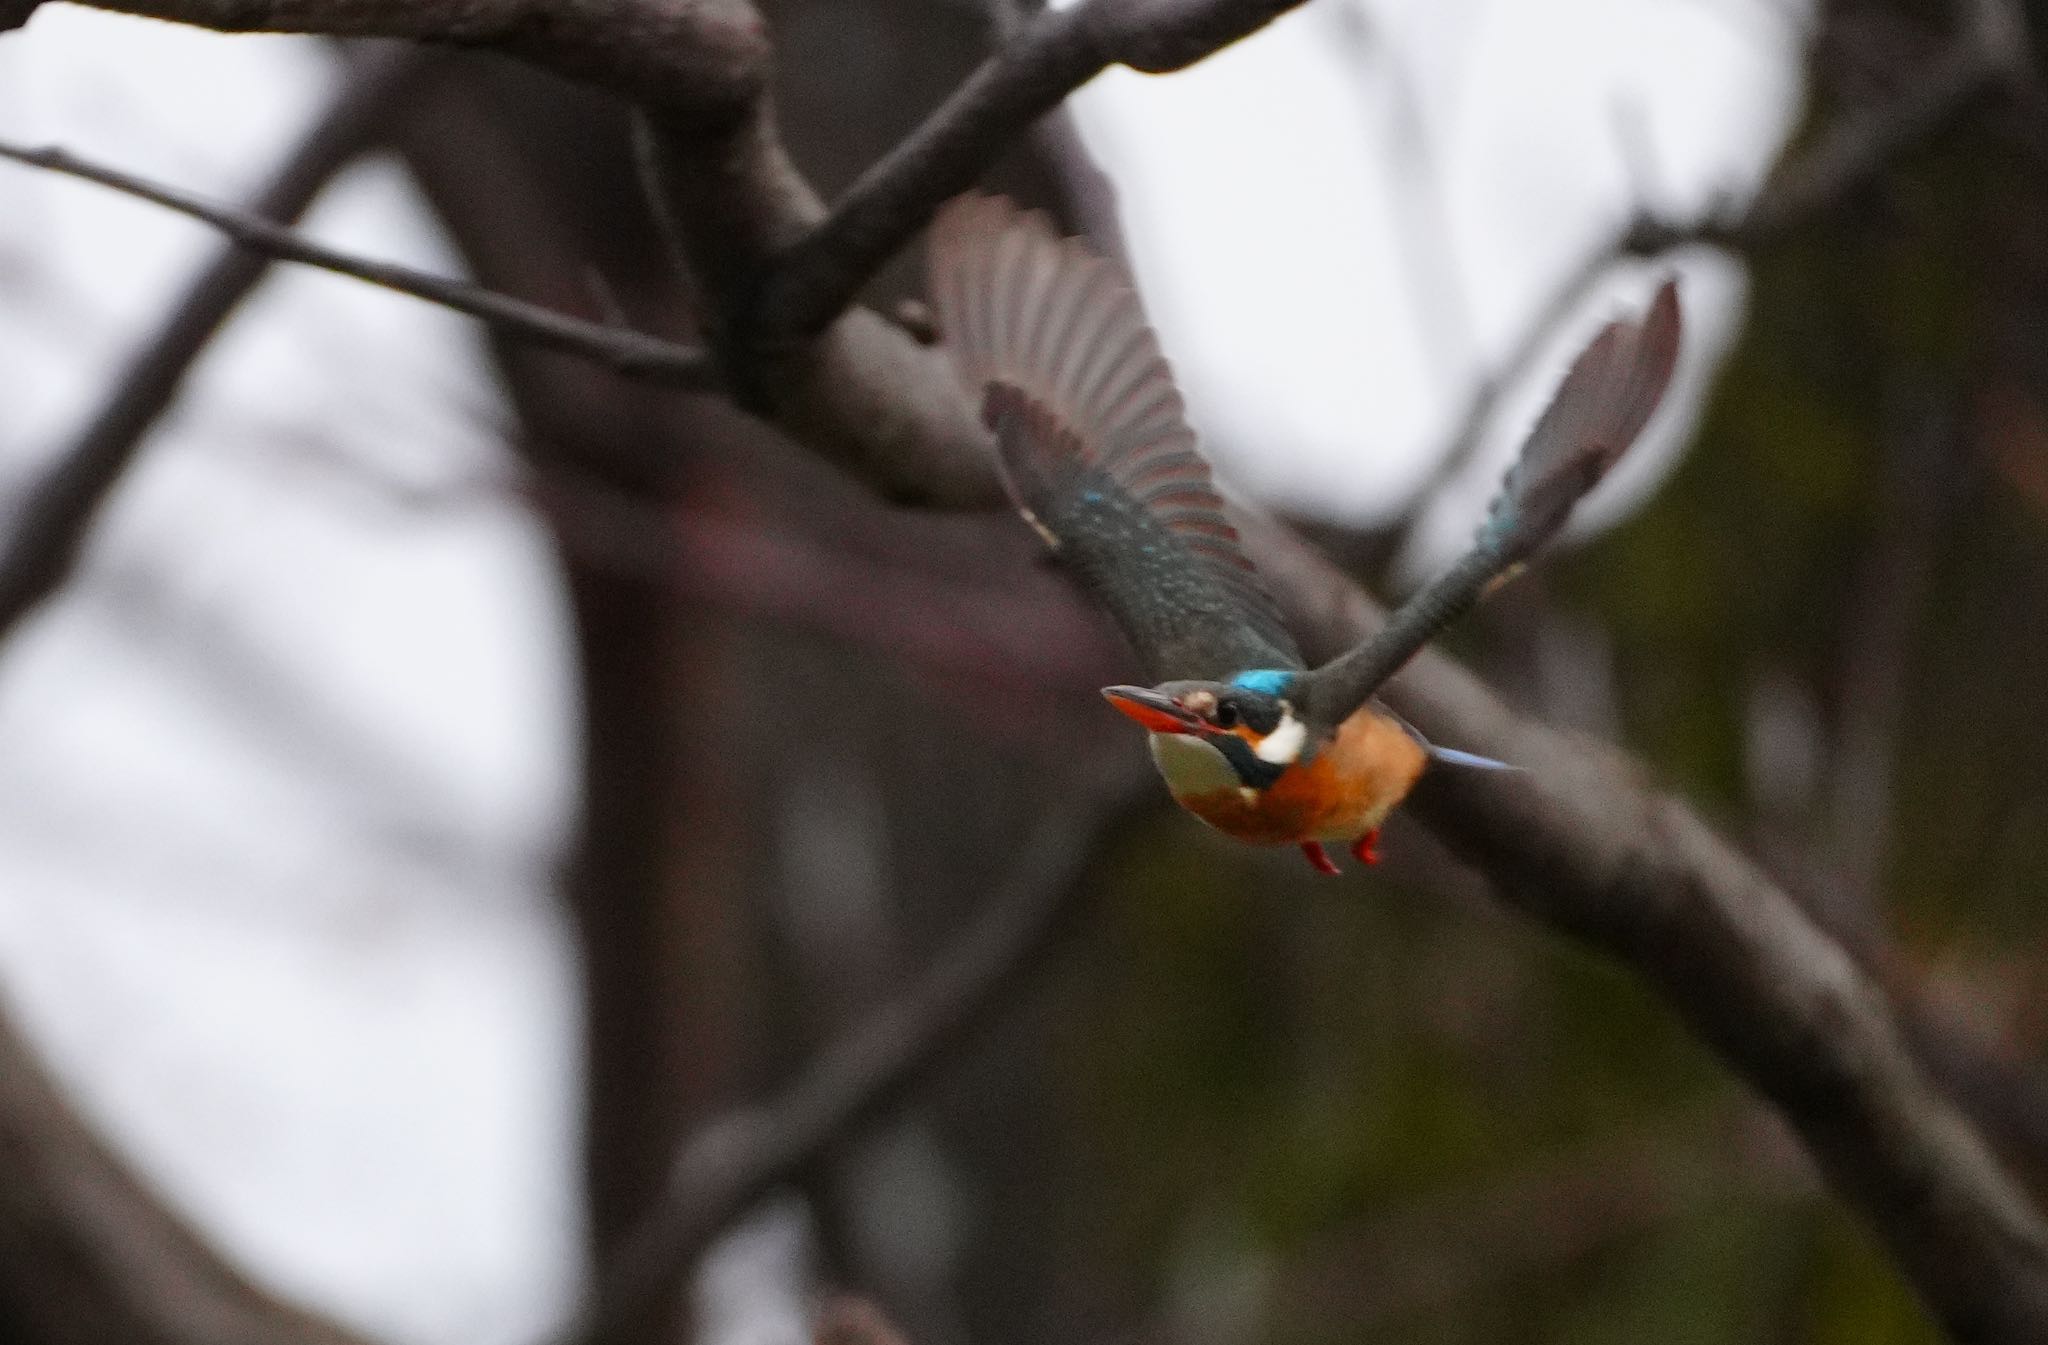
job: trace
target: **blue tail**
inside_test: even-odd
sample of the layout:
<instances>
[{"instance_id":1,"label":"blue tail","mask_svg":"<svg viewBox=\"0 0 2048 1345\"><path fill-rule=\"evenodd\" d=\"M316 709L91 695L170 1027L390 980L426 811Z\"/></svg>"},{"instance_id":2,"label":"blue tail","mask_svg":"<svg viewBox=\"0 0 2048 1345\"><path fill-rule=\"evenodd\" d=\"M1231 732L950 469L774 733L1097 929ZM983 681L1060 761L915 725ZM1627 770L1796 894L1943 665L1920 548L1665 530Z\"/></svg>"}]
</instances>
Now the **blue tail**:
<instances>
[{"instance_id":1,"label":"blue tail","mask_svg":"<svg viewBox=\"0 0 2048 1345\"><path fill-rule=\"evenodd\" d=\"M1445 765L1491 771L1522 771L1526 768L1483 756L1430 744L1426 750L1433 761Z\"/></svg>"}]
</instances>

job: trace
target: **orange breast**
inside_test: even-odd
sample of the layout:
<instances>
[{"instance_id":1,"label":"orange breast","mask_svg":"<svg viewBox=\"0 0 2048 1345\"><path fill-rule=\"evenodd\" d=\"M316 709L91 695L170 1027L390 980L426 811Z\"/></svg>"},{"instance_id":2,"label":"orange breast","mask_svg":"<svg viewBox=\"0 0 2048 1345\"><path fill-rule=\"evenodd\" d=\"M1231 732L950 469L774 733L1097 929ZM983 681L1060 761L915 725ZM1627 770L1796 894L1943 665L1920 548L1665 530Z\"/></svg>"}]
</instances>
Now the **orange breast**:
<instances>
[{"instance_id":1,"label":"orange breast","mask_svg":"<svg viewBox=\"0 0 2048 1345\"><path fill-rule=\"evenodd\" d=\"M1178 795L1176 801L1211 825L1238 839L1259 843L1294 843L1308 840L1349 842L1379 826L1389 811L1408 795L1427 761L1423 750L1401 726L1365 707L1346 720L1332 740L1307 764L1290 767L1275 784L1262 791L1227 789L1199 795Z\"/></svg>"}]
</instances>

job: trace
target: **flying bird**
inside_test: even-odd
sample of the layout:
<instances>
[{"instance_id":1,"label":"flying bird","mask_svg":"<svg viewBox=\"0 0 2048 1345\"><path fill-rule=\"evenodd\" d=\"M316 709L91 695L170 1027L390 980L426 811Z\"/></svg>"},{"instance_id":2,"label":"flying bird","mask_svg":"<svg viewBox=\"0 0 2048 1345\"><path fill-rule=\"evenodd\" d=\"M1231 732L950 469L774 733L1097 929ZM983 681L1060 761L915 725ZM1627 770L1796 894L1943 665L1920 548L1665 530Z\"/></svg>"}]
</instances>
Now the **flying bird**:
<instances>
[{"instance_id":1,"label":"flying bird","mask_svg":"<svg viewBox=\"0 0 2048 1345\"><path fill-rule=\"evenodd\" d=\"M1428 639L1520 568L1632 443L1667 389L1679 345L1680 317L1674 282L1665 281L1641 319L1610 322L1581 353L1528 437L1467 552L1356 647L1310 670L1225 514L1168 367L1130 281L1114 263L1059 235L1046 217L996 197L971 194L952 201L934 221L928 245L928 288L940 335L996 444L1002 477L1016 508L1115 619L1153 684L1106 687L1109 704L1150 731L1150 752L1175 801L1210 825L1244 842L1298 845L1318 872L1338 873L1324 846L1343 843L1360 862L1376 863L1380 824L1430 766L1511 770L1501 763L1431 744L1373 696Z\"/></svg>"}]
</instances>

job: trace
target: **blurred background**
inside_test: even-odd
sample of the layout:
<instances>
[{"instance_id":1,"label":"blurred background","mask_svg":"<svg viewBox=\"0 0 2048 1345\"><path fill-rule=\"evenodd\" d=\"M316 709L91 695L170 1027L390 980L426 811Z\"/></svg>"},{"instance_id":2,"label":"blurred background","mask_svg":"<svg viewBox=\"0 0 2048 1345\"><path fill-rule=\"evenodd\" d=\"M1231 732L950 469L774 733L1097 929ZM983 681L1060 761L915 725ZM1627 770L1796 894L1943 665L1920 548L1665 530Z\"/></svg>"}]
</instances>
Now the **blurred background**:
<instances>
[{"instance_id":1,"label":"blurred background","mask_svg":"<svg viewBox=\"0 0 2048 1345\"><path fill-rule=\"evenodd\" d=\"M80 1110L173 1209L265 1288L378 1340L426 1345L539 1339L656 1194L678 1141L791 1078L834 1033L901 988L998 895L1030 838L1065 829L1086 849L1067 919L976 1033L720 1240L696 1277L693 1329L711 1345L803 1341L824 1295L871 1297L914 1342L1921 1342L1934 1332L1871 1240L1831 1201L1770 1115L1624 973L1506 913L1416 826L1392 823L1380 869L1319 881L1293 853L1234 847L1171 808L1131 734L1094 695L1131 664L1012 518L895 511L718 399L666 392L489 338L467 320L344 279L279 268L210 339L94 526L74 574L0 643L0 1005ZM1862 186L1762 242L1600 260L1630 219L1732 218L1830 130L1908 99L1954 41L1967 5L1781 0L1320 0L1184 75L1105 75L990 179L1129 258L1228 486L1294 516L1381 594L1396 595L1463 542L1517 437L1586 333L1678 271L1690 330L1674 402L1559 556L1459 630L1452 643L1528 714L1623 744L1764 862L1889 985L1925 1058L2030 1183L2048 1175L2043 881L2048 881L2048 405L2048 123L2031 100L1965 100ZM392 85L307 214L320 238L687 340L693 315L636 188L621 107L508 62L450 56ZM309 40L216 36L52 4L0 42L0 138L52 144L223 199L249 200L362 79L364 56ZM84 184L0 164L0 528L77 442L219 243L201 227ZM780 121L804 170L829 197L912 127L989 49L992 12L967 0L773 0ZM0 1293L0 1340L43 1340L25 1311ZM905 257L870 292L885 308L917 290Z\"/></svg>"}]
</instances>

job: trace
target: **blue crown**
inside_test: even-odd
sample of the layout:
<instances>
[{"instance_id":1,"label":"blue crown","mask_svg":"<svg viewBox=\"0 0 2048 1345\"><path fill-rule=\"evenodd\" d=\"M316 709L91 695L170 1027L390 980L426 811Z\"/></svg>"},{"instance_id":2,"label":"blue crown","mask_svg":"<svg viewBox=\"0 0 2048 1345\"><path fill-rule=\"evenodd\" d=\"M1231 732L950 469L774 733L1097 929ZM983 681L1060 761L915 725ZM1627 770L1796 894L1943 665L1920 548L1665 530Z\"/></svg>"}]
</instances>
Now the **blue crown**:
<instances>
[{"instance_id":1,"label":"blue crown","mask_svg":"<svg viewBox=\"0 0 2048 1345\"><path fill-rule=\"evenodd\" d=\"M1231 685L1265 695L1278 696L1284 693L1294 680L1295 674L1289 671L1268 669L1255 669L1239 673L1231 679Z\"/></svg>"}]
</instances>

